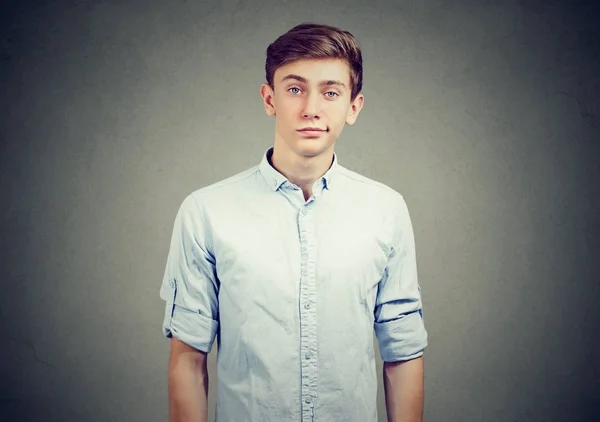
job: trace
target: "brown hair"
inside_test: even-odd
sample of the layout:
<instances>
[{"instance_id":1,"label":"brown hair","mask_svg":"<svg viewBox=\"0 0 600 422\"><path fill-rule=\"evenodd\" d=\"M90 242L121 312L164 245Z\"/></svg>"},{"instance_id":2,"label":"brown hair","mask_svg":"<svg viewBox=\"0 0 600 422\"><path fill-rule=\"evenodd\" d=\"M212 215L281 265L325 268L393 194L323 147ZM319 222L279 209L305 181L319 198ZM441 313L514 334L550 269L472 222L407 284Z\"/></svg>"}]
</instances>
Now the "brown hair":
<instances>
[{"instance_id":1,"label":"brown hair","mask_svg":"<svg viewBox=\"0 0 600 422\"><path fill-rule=\"evenodd\" d=\"M331 26L312 23L303 23L294 27L279 37L269 45L266 51L266 60L265 67L267 84L274 90L274 74L278 68L293 61L301 59L315 59L336 58L345 60L349 66L351 87L352 88L351 101L361 92L363 75L361 50L355 38L350 32Z\"/></svg>"}]
</instances>

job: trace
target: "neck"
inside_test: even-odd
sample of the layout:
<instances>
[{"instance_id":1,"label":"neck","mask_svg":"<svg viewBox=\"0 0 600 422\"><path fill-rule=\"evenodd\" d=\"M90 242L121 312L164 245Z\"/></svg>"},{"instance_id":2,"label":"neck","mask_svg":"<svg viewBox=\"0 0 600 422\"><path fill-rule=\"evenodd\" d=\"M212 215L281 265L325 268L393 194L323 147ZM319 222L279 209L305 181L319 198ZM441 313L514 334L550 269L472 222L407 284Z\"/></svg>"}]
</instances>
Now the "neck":
<instances>
[{"instance_id":1,"label":"neck","mask_svg":"<svg viewBox=\"0 0 600 422\"><path fill-rule=\"evenodd\" d=\"M333 147L315 156L302 156L275 145L270 160L271 165L280 173L286 177L289 181L302 189L306 197L310 197L313 184L328 171L333 162Z\"/></svg>"}]
</instances>

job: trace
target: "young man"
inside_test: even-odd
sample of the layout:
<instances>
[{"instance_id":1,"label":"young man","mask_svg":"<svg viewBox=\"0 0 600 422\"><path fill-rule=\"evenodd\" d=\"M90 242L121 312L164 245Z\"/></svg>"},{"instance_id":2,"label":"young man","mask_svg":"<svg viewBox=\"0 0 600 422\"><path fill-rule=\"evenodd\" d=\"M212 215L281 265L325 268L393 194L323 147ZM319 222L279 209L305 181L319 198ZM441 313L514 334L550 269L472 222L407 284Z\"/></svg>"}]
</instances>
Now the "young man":
<instances>
[{"instance_id":1,"label":"young man","mask_svg":"<svg viewBox=\"0 0 600 422\"><path fill-rule=\"evenodd\" d=\"M167 302L163 330L171 340L169 371L170 422L206 421L208 381L206 355L218 337L218 378L216 417L218 422L313 421L375 422L377 385L373 338L374 328L384 364L384 382L388 421L421 422L423 411L423 351L427 344L417 272L413 232L407 207L402 196L391 188L340 166L333 148L346 124L353 125L363 105L361 52L352 34L330 26L302 23L281 36L267 48L266 79L260 90L267 115L275 117L275 140L258 165L188 195L177 213L160 296Z\"/></svg>"}]
</instances>

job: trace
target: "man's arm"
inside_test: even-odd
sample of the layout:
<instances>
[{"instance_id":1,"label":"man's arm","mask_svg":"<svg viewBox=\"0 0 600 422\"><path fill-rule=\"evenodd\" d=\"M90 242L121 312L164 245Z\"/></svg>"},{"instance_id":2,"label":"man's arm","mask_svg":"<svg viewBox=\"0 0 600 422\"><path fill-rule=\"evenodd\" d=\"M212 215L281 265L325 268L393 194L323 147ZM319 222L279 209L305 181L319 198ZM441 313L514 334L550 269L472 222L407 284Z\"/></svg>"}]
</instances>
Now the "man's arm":
<instances>
[{"instance_id":1,"label":"man's arm","mask_svg":"<svg viewBox=\"0 0 600 422\"><path fill-rule=\"evenodd\" d=\"M207 366L207 354L192 347L172 336L168 372L169 410L169 422L207 422L208 418L208 392L209 382Z\"/></svg>"},{"instance_id":2,"label":"man's arm","mask_svg":"<svg viewBox=\"0 0 600 422\"><path fill-rule=\"evenodd\" d=\"M169 422L207 422L207 409L208 378L207 363L207 355L211 349L219 328L219 316L218 295L220 283L216 275L216 261L212 251L212 237L206 227L201 209L193 195L188 195L180 206L175 219L165 271L160 290L160 296L165 302L165 311L162 327L163 335L171 339L168 369L169 411Z\"/></svg>"},{"instance_id":3,"label":"man's arm","mask_svg":"<svg viewBox=\"0 0 600 422\"><path fill-rule=\"evenodd\" d=\"M386 267L378 288L375 306L375 330L384 366L383 376L388 422L421 422L423 418L424 386L423 354L428 342L423 317L423 309L417 273L417 263L413 228L407 206L403 198L399 196L391 214L391 221L384 219L384 224L390 227L391 239L391 246Z\"/></svg>"},{"instance_id":4,"label":"man's arm","mask_svg":"<svg viewBox=\"0 0 600 422\"><path fill-rule=\"evenodd\" d=\"M383 371L385 398L388 422L423 422L424 392L424 369L423 356L406 361L392 362L384 362Z\"/></svg>"}]
</instances>

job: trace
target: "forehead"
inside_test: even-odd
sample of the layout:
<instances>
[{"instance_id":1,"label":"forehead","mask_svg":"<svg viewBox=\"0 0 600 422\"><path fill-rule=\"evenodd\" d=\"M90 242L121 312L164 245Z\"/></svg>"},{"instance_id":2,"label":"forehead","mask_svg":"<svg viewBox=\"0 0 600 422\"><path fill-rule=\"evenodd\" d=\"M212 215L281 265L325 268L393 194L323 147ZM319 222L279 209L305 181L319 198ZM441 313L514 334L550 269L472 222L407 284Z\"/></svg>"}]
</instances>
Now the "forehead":
<instances>
[{"instance_id":1,"label":"forehead","mask_svg":"<svg viewBox=\"0 0 600 422\"><path fill-rule=\"evenodd\" d=\"M287 75L292 74L300 76L308 80L310 84L328 80L338 80L350 87L350 70L346 61L342 59L299 59L281 66L277 69L274 76L274 84L280 84L282 79Z\"/></svg>"}]
</instances>

